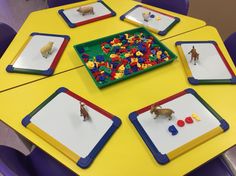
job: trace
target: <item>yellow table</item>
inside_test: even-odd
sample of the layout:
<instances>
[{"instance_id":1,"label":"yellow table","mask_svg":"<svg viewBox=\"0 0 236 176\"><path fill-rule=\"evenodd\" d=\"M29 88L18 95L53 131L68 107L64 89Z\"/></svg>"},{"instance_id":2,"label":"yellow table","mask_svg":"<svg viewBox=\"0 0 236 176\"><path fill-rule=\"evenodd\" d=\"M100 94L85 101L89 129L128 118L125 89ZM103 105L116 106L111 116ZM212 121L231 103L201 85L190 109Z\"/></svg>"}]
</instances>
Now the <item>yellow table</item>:
<instances>
[{"instance_id":1,"label":"yellow table","mask_svg":"<svg viewBox=\"0 0 236 176\"><path fill-rule=\"evenodd\" d=\"M134 1L118 0L105 0L105 2L118 14L114 17L108 18L107 19L95 22L75 28L69 28L65 22L58 13L60 9L73 7L76 5L80 6L87 3L91 1L82 2L65 6L38 11L31 13L19 31L17 35L11 44L8 49L0 60L0 92L5 90L35 81L41 79L45 78L45 76L14 73L9 73L4 70L10 64L14 57L21 47L23 41L27 40L28 36L33 32L37 32L57 34L63 34L68 35L71 37L70 41L63 54L58 64L54 73L55 74L78 67L82 65L82 63L76 54L73 48L73 45L81 43L99 38L123 31L135 28L136 26L120 20L119 17L127 11L136 5L140 3ZM159 11L171 14L180 18L181 22L174 27L167 35L162 37L157 36L160 40L186 32L192 30L205 26L205 22L200 20L178 14L164 10L158 9Z\"/></svg>"},{"instance_id":2,"label":"yellow table","mask_svg":"<svg viewBox=\"0 0 236 176\"><path fill-rule=\"evenodd\" d=\"M0 93L1 108L0 113L1 119L7 124L54 157L71 169L81 175L88 176L92 175L97 176L112 176L128 175L141 176L146 175L150 176L159 175L163 176L182 175L188 172L232 146L236 144L235 136L236 130L236 121L234 117L236 116L235 106L235 100L231 97L236 97L236 89L235 85L205 85L193 86L188 83L181 61L178 59L170 64L146 73L108 87L103 89L98 89L89 75L84 66L34 83ZM122 124L105 146L88 169L82 169L77 166L68 158L35 134L21 125L21 121L23 118L57 89L63 86L78 94L122 119ZM128 114L133 111L169 96L189 87L193 88L230 124L230 129L226 132L217 136L197 147L187 152L165 165L158 165L149 150L131 123L128 118ZM171 50L177 54L177 50L175 46L175 42L181 40L215 40L218 44L234 72L236 71L219 35L215 28L208 26L197 30L168 39L163 41Z\"/></svg>"}]
</instances>

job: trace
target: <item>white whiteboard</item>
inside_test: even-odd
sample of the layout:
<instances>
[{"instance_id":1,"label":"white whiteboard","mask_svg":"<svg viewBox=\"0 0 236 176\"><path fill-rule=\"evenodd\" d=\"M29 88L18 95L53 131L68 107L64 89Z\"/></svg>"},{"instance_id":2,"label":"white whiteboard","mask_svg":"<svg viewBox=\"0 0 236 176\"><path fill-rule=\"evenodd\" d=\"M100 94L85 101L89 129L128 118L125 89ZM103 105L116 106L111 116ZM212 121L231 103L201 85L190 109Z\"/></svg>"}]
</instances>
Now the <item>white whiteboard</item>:
<instances>
[{"instance_id":1,"label":"white whiteboard","mask_svg":"<svg viewBox=\"0 0 236 176\"><path fill-rule=\"evenodd\" d=\"M176 112L172 115L173 119L169 121L167 117L159 117L156 119L154 119L155 116L150 113L150 111L145 112L139 115L137 118L139 122L146 132L159 152L163 154L167 154L176 149L196 138L208 132L217 127L219 127L220 123L208 109L203 106L192 94L186 94L166 103L162 104L162 108L169 108ZM187 117L192 115L193 113L197 114L201 118L200 122L193 119L195 123L187 124L183 127L177 127L177 121L181 119L183 120ZM174 136L168 131L168 127L174 124L178 131L178 134Z\"/></svg>"},{"instance_id":2,"label":"white whiteboard","mask_svg":"<svg viewBox=\"0 0 236 176\"><path fill-rule=\"evenodd\" d=\"M89 4L85 5L80 7L83 7L88 6L93 7L94 14L88 14L84 15L84 16L80 14L77 10L80 6L73 8L64 10L63 12L66 17L68 18L71 23L77 23L85 21L99 17L106 15L111 13L111 11L105 7L102 3L98 2Z\"/></svg>"},{"instance_id":3,"label":"white whiteboard","mask_svg":"<svg viewBox=\"0 0 236 176\"><path fill-rule=\"evenodd\" d=\"M88 112L90 116L90 119L86 121L83 121L83 117L80 114L80 101L72 97L65 93L60 93L54 98L45 106L40 110L31 118L31 122L39 128L51 136L56 140L78 155L79 156L84 158L88 155L111 126L113 121L100 113L96 111L88 106L86 106Z\"/></svg>"},{"instance_id":4,"label":"white whiteboard","mask_svg":"<svg viewBox=\"0 0 236 176\"><path fill-rule=\"evenodd\" d=\"M146 8L144 7L138 7L136 8L125 16L125 18L126 18L137 23L141 24L141 25L153 28L159 31L163 31L171 25L175 20L174 18L157 12ZM145 13L149 13L147 12L152 12L150 13L155 15L155 17L154 18L150 18L148 22L144 21L142 14ZM157 20L158 16L160 19L161 20Z\"/></svg>"},{"instance_id":5,"label":"white whiteboard","mask_svg":"<svg viewBox=\"0 0 236 176\"><path fill-rule=\"evenodd\" d=\"M184 55L187 61L189 68L191 71L194 78L199 80L204 79L231 79L232 77L229 71L225 65L214 44L212 43L181 43L181 47L183 50ZM194 46L196 50L199 54L199 59L195 66L193 60L190 64L191 57L191 54L188 54L191 50L193 46Z\"/></svg>"},{"instance_id":6,"label":"white whiteboard","mask_svg":"<svg viewBox=\"0 0 236 176\"><path fill-rule=\"evenodd\" d=\"M26 69L39 70L43 71L48 69L51 65L55 58L55 57L59 50L61 46L64 41L64 37L53 36L37 35L33 35L31 39L27 44L23 50L20 54L16 59L15 64L14 62L13 67L17 68ZM52 54L45 58L41 55L40 49L48 43L49 42L54 42L52 50Z\"/></svg>"}]
</instances>

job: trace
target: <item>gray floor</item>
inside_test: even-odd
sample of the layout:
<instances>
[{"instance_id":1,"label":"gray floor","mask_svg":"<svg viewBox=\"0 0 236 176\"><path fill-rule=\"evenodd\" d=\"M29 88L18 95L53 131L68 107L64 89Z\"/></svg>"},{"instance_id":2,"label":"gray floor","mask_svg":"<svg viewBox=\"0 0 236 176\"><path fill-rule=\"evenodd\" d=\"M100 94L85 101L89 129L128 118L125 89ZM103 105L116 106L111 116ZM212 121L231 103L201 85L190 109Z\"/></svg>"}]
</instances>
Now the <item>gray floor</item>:
<instances>
[{"instance_id":1,"label":"gray floor","mask_svg":"<svg viewBox=\"0 0 236 176\"><path fill-rule=\"evenodd\" d=\"M235 9L236 5L236 0L229 0L225 1L219 0L190 0L190 9L188 15L197 18L204 20L209 25L215 26L218 30L223 40L232 33L236 31ZM30 12L42 9L47 8L46 0L0 0L0 21L8 24L13 27L17 32L21 26L24 22ZM15 147L26 154L29 153L29 146L27 142L22 142L21 137L3 123L0 120L0 145L3 144L10 146ZM227 152L224 156L230 163L232 168L236 168L236 147Z\"/></svg>"},{"instance_id":2,"label":"gray floor","mask_svg":"<svg viewBox=\"0 0 236 176\"><path fill-rule=\"evenodd\" d=\"M47 5L46 0L0 0L0 22L3 22L8 24L13 27L17 32L21 26L24 22L28 15L33 11L39 10L42 9L47 8Z\"/></svg>"}]
</instances>

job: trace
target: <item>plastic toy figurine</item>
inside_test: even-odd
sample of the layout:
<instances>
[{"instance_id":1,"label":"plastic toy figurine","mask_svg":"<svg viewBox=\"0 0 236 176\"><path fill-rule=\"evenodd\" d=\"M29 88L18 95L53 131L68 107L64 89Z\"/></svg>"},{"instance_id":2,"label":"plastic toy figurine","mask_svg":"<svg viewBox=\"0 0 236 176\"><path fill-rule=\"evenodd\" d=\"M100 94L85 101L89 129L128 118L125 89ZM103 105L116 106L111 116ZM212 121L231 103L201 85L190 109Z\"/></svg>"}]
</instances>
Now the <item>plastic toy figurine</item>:
<instances>
[{"instance_id":1,"label":"plastic toy figurine","mask_svg":"<svg viewBox=\"0 0 236 176\"><path fill-rule=\"evenodd\" d=\"M55 43L52 42L48 42L47 44L40 49L41 55L45 58L49 57L47 56L49 55L53 54L52 53L53 44Z\"/></svg>"},{"instance_id":2,"label":"plastic toy figurine","mask_svg":"<svg viewBox=\"0 0 236 176\"><path fill-rule=\"evenodd\" d=\"M80 102L80 116L83 116L84 119L82 120L85 121L89 119L89 115L87 110L85 108L85 104L82 102Z\"/></svg>"},{"instance_id":3,"label":"plastic toy figurine","mask_svg":"<svg viewBox=\"0 0 236 176\"><path fill-rule=\"evenodd\" d=\"M151 14L151 12L147 12L149 13L142 13L143 18L145 22L148 22L150 18Z\"/></svg>"},{"instance_id":4,"label":"plastic toy figurine","mask_svg":"<svg viewBox=\"0 0 236 176\"><path fill-rule=\"evenodd\" d=\"M196 63L199 59L199 53L197 53L197 52L194 46L193 46L191 50L188 54L191 54L191 59L190 61L191 63L193 59L194 61L194 65L196 65Z\"/></svg>"},{"instance_id":5,"label":"plastic toy figurine","mask_svg":"<svg viewBox=\"0 0 236 176\"><path fill-rule=\"evenodd\" d=\"M160 115L168 117L170 121L172 119L172 115L174 112L173 110L165 108L165 109L160 106L154 105L152 105L151 108L150 113L153 114L154 112L155 116L154 119L158 118L159 115L160 117ZM159 107L161 108L156 108Z\"/></svg>"},{"instance_id":6,"label":"plastic toy figurine","mask_svg":"<svg viewBox=\"0 0 236 176\"><path fill-rule=\"evenodd\" d=\"M82 17L83 16L87 14L94 14L94 12L93 7L89 6L82 6L84 7L79 7L81 8L77 9L77 13L78 11L81 15L82 13Z\"/></svg>"}]
</instances>

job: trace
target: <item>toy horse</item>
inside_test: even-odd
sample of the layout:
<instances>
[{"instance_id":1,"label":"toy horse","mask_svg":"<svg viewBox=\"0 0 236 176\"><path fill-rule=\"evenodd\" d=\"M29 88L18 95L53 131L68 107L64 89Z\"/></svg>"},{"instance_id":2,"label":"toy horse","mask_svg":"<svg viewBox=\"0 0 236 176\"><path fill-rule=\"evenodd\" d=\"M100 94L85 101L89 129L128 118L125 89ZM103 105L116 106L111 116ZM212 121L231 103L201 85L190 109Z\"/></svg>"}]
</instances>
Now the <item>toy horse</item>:
<instances>
[{"instance_id":1,"label":"toy horse","mask_svg":"<svg viewBox=\"0 0 236 176\"><path fill-rule=\"evenodd\" d=\"M192 53L191 54L191 58L190 62L192 62L193 59L194 61L194 65L196 65L196 63L199 59L199 53L197 53L197 52L194 46L193 46L191 50L188 54Z\"/></svg>"},{"instance_id":2,"label":"toy horse","mask_svg":"<svg viewBox=\"0 0 236 176\"><path fill-rule=\"evenodd\" d=\"M93 7L89 6L83 6L85 7L81 7L78 9L77 10L81 15L82 13L82 16L89 14L94 14L94 12Z\"/></svg>"},{"instance_id":3,"label":"toy horse","mask_svg":"<svg viewBox=\"0 0 236 176\"><path fill-rule=\"evenodd\" d=\"M85 108L85 104L82 102L80 102L80 116L83 116L84 119L82 120L85 121L89 119L89 115L86 109Z\"/></svg>"}]
</instances>

